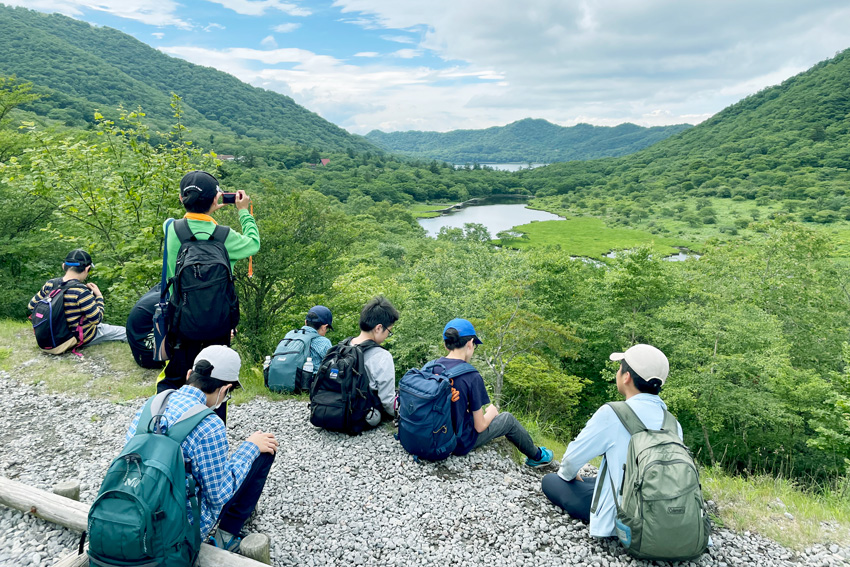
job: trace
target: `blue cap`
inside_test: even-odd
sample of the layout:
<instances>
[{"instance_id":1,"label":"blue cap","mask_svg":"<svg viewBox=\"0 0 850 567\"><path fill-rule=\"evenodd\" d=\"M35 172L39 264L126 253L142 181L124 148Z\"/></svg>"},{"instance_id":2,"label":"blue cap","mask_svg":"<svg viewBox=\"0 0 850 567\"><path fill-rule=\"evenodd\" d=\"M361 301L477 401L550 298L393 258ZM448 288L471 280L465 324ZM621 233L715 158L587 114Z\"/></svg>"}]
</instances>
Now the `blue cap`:
<instances>
[{"instance_id":1,"label":"blue cap","mask_svg":"<svg viewBox=\"0 0 850 567\"><path fill-rule=\"evenodd\" d=\"M333 331L332 320L332 313L326 306L318 305L310 309L306 317L307 321L323 324L327 324L329 329Z\"/></svg>"},{"instance_id":2,"label":"blue cap","mask_svg":"<svg viewBox=\"0 0 850 567\"><path fill-rule=\"evenodd\" d=\"M444 328L443 333L443 339L446 339L446 331L453 328L458 331L459 336L463 337L468 336L474 336L473 343L476 344L482 344L482 341L477 336L477 334L472 324L466 319L457 318L448 322Z\"/></svg>"}]
</instances>

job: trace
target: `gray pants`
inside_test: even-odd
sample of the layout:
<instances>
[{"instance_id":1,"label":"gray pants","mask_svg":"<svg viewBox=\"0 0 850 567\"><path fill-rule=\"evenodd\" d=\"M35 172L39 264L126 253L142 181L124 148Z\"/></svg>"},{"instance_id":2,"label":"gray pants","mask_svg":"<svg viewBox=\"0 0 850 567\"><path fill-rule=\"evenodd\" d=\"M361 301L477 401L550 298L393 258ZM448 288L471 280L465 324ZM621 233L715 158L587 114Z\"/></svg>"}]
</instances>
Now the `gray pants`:
<instances>
[{"instance_id":1,"label":"gray pants","mask_svg":"<svg viewBox=\"0 0 850 567\"><path fill-rule=\"evenodd\" d=\"M99 323L96 328L96 332L93 338L82 346L88 346L109 341L120 341L127 342L125 327Z\"/></svg>"},{"instance_id":2,"label":"gray pants","mask_svg":"<svg viewBox=\"0 0 850 567\"><path fill-rule=\"evenodd\" d=\"M488 428L479 434L473 448L475 449L498 437L504 436L513 444L525 455L530 459L534 459L537 452L537 447L534 443L530 435L511 413L507 412L501 412L493 419Z\"/></svg>"}]
</instances>

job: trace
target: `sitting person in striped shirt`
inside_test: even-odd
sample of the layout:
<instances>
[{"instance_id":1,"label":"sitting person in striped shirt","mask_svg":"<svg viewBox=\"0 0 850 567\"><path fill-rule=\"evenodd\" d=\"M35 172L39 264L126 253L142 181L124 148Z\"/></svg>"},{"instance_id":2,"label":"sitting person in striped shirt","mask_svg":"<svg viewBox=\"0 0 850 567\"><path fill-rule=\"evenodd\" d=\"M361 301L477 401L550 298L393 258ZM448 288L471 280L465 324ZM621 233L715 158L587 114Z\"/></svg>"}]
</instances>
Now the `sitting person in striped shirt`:
<instances>
[{"instance_id":1,"label":"sitting person in striped shirt","mask_svg":"<svg viewBox=\"0 0 850 567\"><path fill-rule=\"evenodd\" d=\"M181 445L183 455L200 490L200 540L233 552L239 551L243 526L255 508L263 489L279 443L273 434L258 431L249 436L230 456L225 426L218 415L210 415L202 420ZM242 387L239 381L241 359L235 351L223 345L205 347L197 356L193 367L187 374L187 383L169 397L163 414L165 423L176 423L184 413L200 403L212 409L225 405L230 398L232 389ZM137 413L126 434L125 444L135 435L143 406ZM187 497L187 512L192 522L191 507Z\"/></svg>"},{"instance_id":2,"label":"sitting person in striped shirt","mask_svg":"<svg viewBox=\"0 0 850 567\"><path fill-rule=\"evenodd\" d=\"M28 308L31 313L35 309L37 303L49 295L51 291L65 284L67 288L64 294L64 311L68 326L74 334L76 346L87 346L108 341L127 341L125 327L107 324L102 322L104 315L104 301L103 296L97 285L91 282L84 283L94 268L91 256L81 248L68 253L63 264L64 276L47 281L38 293L29 301Z\"/></svg>"}]
</instances>

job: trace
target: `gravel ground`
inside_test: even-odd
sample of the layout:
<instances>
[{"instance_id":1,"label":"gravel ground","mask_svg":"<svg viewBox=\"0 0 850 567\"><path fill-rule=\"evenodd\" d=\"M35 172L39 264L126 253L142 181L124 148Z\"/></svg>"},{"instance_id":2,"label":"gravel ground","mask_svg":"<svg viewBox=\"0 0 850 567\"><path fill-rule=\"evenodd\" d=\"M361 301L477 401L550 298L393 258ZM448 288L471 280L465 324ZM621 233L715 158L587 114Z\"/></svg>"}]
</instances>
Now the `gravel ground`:
<instances>
[{"instance_id":1,"label":"gravel ground","mask_svg":"<svg viewBox=\"0 0 850 567\"><path fill-rule=\"evenodd\" d=\"M389 426L354 437L317 430L308 424L306 403L293 400L281 402L256 401L229 409L228 434L236 443L257 429L274 431L282 443L256 514L245 528L271 536L273 565L311 566L340 565L368 566L521 565L568 565L601 567L647 564L626 556L613 539L599 540L588 537L587 527L550 505L539 489L542 473L513 463L500 443L438 464L414 462L393 438ZM22 385L0 371L0 474L49 491L58 481L81 480L81 501L92 503L107 466L121 448L126 428L141 401L121 406L104 400L46 394L37 387ZM758 535L718 530L713 534L714 546L701 560L681 565L717 566L850 565L850 547L816 545L798 554ZM0 506L0 566L48 566L76 546L80 534Z\"/></svg>"}]
</instances>

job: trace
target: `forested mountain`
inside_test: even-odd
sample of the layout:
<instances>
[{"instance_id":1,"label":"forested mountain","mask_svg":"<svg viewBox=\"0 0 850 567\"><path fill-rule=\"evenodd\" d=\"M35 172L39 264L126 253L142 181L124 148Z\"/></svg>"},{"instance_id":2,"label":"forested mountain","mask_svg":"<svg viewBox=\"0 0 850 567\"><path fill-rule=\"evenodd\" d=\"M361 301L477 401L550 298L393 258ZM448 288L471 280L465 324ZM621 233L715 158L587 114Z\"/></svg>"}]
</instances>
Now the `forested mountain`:
<instances>
[{"instance_id":1,"label":"forested mountain","mask_svg":"<svg viewBox=\"0 0 850 567\"><path fill-rule=\"evenodd\" d=\"M128 35L111 28L98 27L57 14L48 15L22 8L12 8L0 5L0 76L14 75L35 84L35 91L48 95L24 108L78 126L92 122L95 108L105 115L112 115L120 104L131 111L140 106L156 124L171 124L170 100L172 91L182 97L185 123L198 138L243 136L273 143L297 144L325 150L376 150L362 137L353 135L300 106L287 96L248 85L225 73L168 56Z\"/></svg>"},{"instance_id":2,"label":"forested mountain","mask_svg":"<svg viewBox=\"0 0 850 567\"><path fill-rule=\"evenodd\" d=\"M458 163L507 162L530 162L547 163L621 156L635 152L689 128L688 124L647 128L628 123L612 127L597 126L582 124L570 127L562 127L541 119L528 118L500 127L493 127L481 130L456 130L444 133L415 131L386 133L376 130L367 134L366 138L385 149L423 159L435 159Z\"/></svg>"},{"instance_id":3,"label":"forested mountain","mask_svg":"<svg viewBox=\"0 0 850 567\"><path fill-rule=\"evenodd\" d=\"M710 119L676 136L634 154L616 159L558 164L539 170L520 172L524 185L539 196L565 195L565 205L588 198L600 200L594 204L583 200L583 206L604 208L606 202L628 195L639 207L632 209L644 218L653 215L654 203L669 204L684 197L719 197L737 200L754 200L760 205L779 202L797 220L827 223L850 218L850 172L850 96L850 49L776 86L765 89L725 109ZM618 201L619 208L632 210L631 204Z\"/></svg>"}]
</instances>

